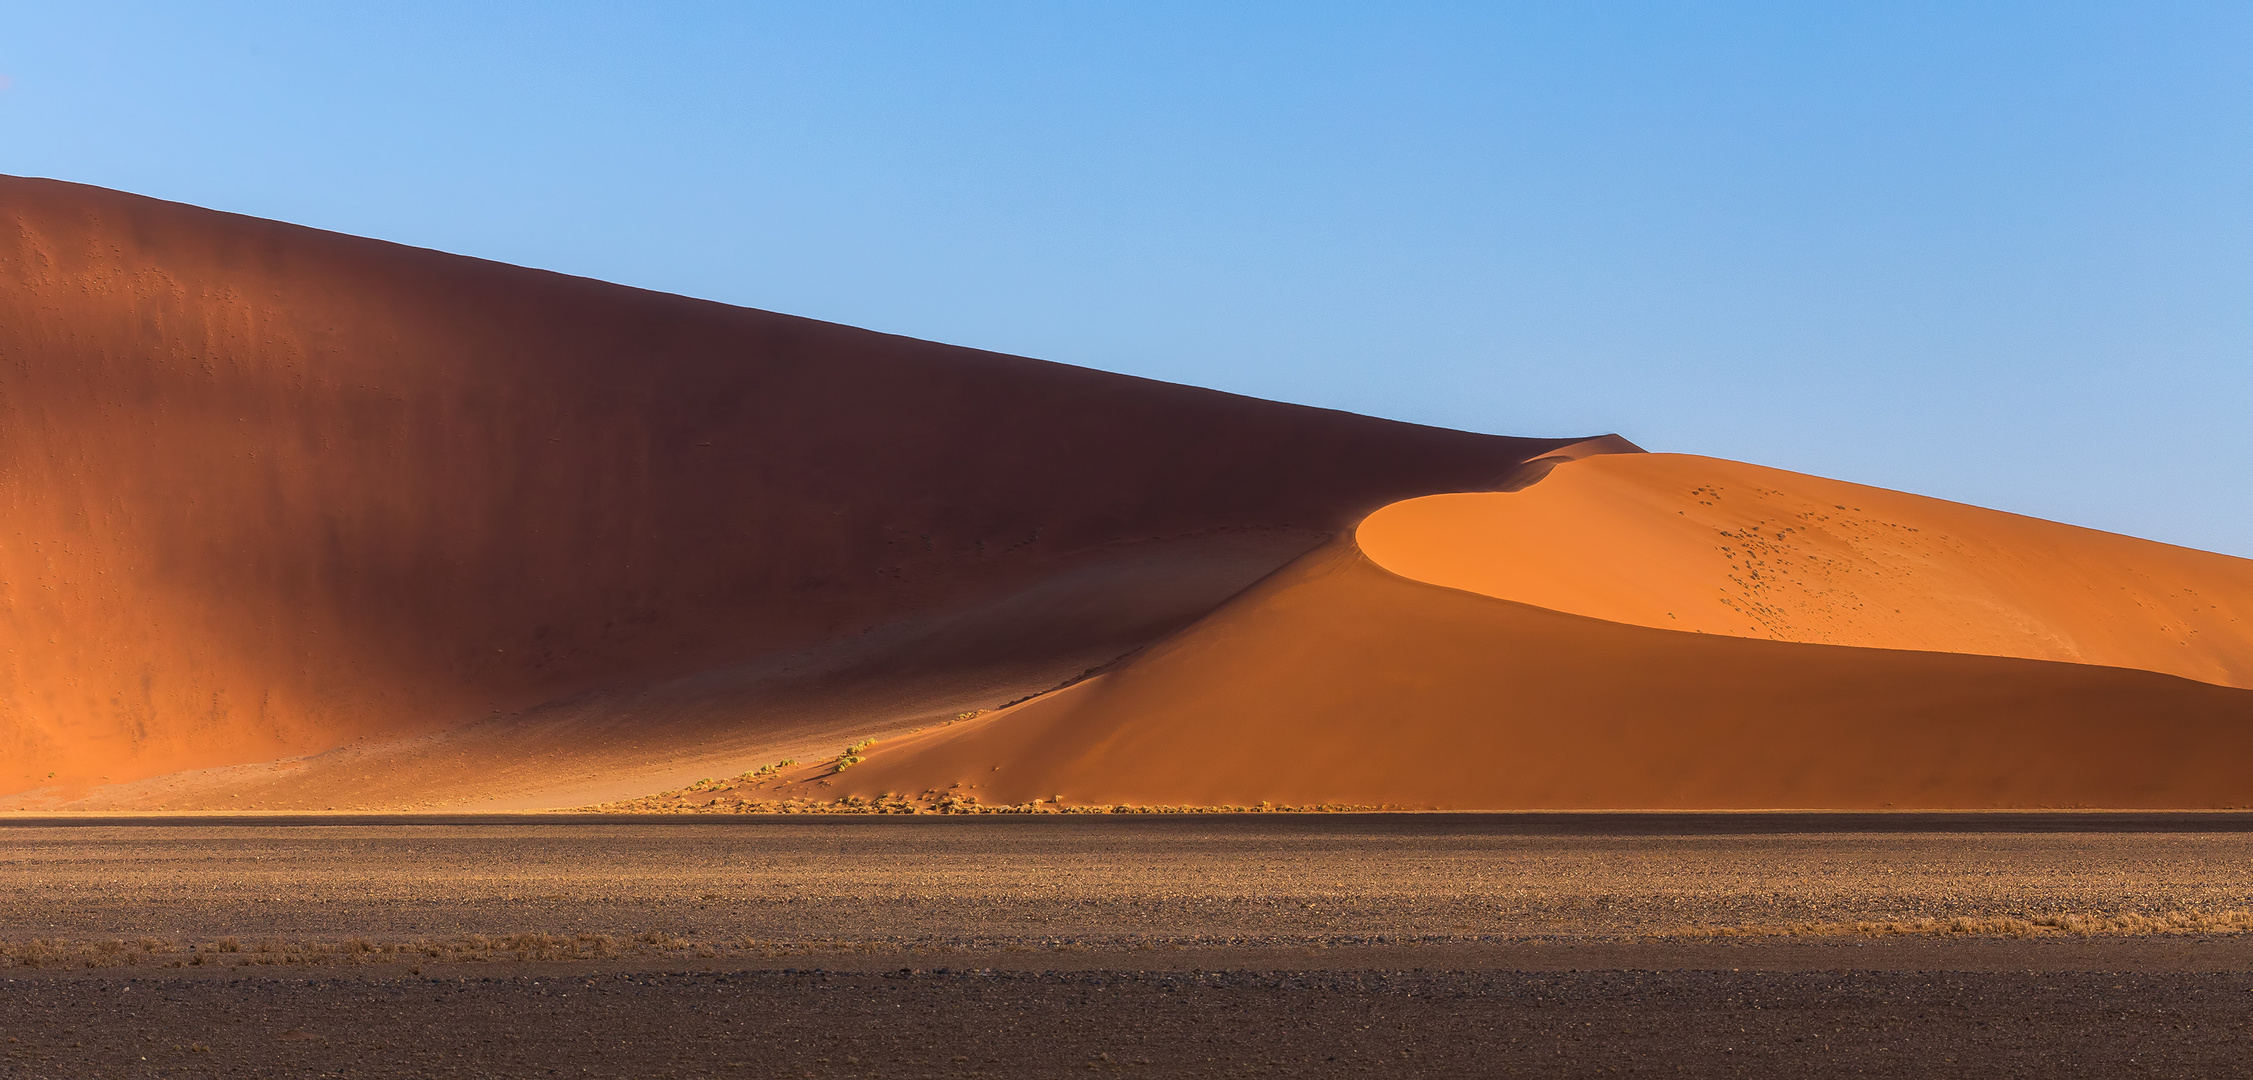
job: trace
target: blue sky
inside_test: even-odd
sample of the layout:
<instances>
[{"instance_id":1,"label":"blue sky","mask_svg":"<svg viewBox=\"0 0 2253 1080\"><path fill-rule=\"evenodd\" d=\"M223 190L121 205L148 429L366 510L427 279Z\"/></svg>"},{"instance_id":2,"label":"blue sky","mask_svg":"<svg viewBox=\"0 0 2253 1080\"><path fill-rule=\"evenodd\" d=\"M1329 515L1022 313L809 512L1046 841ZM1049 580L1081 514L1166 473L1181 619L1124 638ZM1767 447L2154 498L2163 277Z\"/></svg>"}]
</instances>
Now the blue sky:
<instances>
[{"instance_id":1,"label":"blue sky","mask_svg":"<svg viewBox=\"0 0 2253 1080\"><path fill-rule=\"evenodd\" d=\"M1651 448L1734 457L2249 556L2253 549L2253 6L2242 3L1477 3L146 4L0 2L0 168L934 339L1419 422L1513 434L1623 433Z\"/></svg>"}]
</instances>

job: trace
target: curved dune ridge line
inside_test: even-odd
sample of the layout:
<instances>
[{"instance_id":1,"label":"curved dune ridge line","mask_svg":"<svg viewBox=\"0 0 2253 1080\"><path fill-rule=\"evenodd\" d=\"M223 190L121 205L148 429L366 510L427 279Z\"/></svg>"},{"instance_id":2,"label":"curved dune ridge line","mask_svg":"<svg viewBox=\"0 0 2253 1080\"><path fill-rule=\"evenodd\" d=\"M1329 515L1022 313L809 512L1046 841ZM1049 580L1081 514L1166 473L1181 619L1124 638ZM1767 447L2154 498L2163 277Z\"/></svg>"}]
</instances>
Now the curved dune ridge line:
<instances>
[{"instance_id":1,"label":"curved dune ridge line","mask_svg":"<svg viewBox=\"0 0 2253 1080\"><path fill-rule=\"evenodd\" d=\"M987 353L268 222L60 182L0 177L0 788L57 800L163 773L275 760L214 787L111 788L111 805L308 805L551 800L738 750L998 703L1046 688L1176 629L1385 503L1436 491L1478 489L1567 441L1502 438L1426 428Z\"/></svg>"},{"instance_id":2,"label":"curved dune ridge line","mask_svg":"<svg viewBox=\"0 0 2253 1080\"><path fill-rule=\"evenodd\" d=\"M1381 805L1453 809L2212 808L2253 806L2253 691L2219 683L2243 677L2245 561L1730 462L1653 454L1576 460L1519 493L1438 496L1385 507L1358 531L1388 562L1382 567L1348 537L1304 557L1204 619L1098 676L1009 710L881 746L821 791L861 796L951 789L995 803ZM2001 655L2019 635L2073 645L2072 662ZM1852 638L1854 645L1775 639L1785 633ZM1705 622L1684 633L1667 612ZM1818 571L1775 566L1796 556Z\"/></svg>"},{"instance_id":3,"label":"curved dune ridge line","mask_svg":"<svg viewBox=\"0 0 2253 1080\"><path fill-rule=\"evenodd\" d=\"M1436 495L1393 504L1368 517L1355 532L1359 546L1375 563L1403 577L1566 612L1641 626L1774 640L2006 656L2139 668L2240 688L2253 687L2253 561L1892 491L1724 460L1673 454L1642 454L1575 461L1521 492Z\"/></svg>"},{"instance_id":4,"label":"curved dune ridge line","mask_svg":"<svg viewBox=\"0 0 2253 1080\"><path fill-rule=\"evenodd\" d=\"M1499 479L1492 487L1498 492L1517 492L1538 483L1561 465L1595 456L1646 453L1641 447L1616 434L1609 434L1557 447L1525 461Z\"/></svg>"}]
</instances>

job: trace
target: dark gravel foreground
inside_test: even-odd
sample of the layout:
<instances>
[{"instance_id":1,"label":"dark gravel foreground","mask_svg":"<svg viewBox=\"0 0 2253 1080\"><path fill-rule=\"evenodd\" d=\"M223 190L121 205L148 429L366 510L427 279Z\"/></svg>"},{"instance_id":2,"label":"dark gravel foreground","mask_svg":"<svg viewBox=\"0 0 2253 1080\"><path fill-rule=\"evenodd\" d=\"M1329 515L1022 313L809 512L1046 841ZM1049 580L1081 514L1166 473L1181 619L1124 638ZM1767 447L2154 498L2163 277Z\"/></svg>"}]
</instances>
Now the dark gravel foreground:
<instances>
[{"instance_id":1,"label":"dark gravel foreground","mask_svg":"<svg viewBox=\"0 0 2253 1080\"><path fill-rule=\"evenodd\" d=\"M608 820L0 821L0 1080L40 1077L1294 1076L2253 1077L2253 935L2239 932L1898 936L1791 932L1806 923L2253 909L2253 836L2247 815L2063 815L1291 816L1185 819ZM585 959L444 943L509 934L600 935L609 945Z\"/></svg>"},{"instance_id":2,"label":"dark gravel foreground","mask_svg":"<svg viewBox=\"0 0 2253 1080\"><path fill-rule=\"evenodd\" d=\"M380 941L529 932L634 937L656 931L705 944L1007 947L1336 943L1665 935L1698 928L1780 928L1807 922L2253 909L2253 838L2248 815L1851 815L1849 828L1821 828L1823 815L1398 815L1114 817L518 818L482 822L179 820L160 825L0 823L0 939L289 940L361 936Z\"/></svg>"},{"instance_id":3,"label":"dark gravel foreground","mask_svg":"<svg viewBox=\"0 0 2253 1080\"><path fill-rule=\"evenodd\" d=\"M0 983L0 1076L877 1077L1234 1076L1572 1076L2227 1077L2253 1075L2253 974L1622 971L1546 972L976 972L920 970L883 973L796 971L551 973L513 976L285 978L58 978Z\"/></svg>"}]
</instances>

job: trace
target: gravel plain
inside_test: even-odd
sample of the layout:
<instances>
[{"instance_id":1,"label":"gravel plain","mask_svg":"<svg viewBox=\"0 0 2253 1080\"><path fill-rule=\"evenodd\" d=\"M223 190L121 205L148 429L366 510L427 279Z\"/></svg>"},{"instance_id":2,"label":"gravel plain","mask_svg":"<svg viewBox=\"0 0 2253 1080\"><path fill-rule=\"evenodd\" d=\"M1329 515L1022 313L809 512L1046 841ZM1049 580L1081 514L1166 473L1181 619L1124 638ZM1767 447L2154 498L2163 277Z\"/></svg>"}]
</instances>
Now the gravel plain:
<instances>
[{"instance_id":1,"label":"gravel plain","mask_svg":"<svg viewBox=\"0 0 2253 1080\"><path fill-rule=\"evenodd\" d=\"M2253 1076L2253 935L2193 931L2139 935L1842 933L1841 924L2053 915L2223 912L2253 908L2253 817L2241 815L1247 815L1180 817L697 819L190 819L0 822L0 1076L215 1075L1321 1075L1987 1075Z\"/></svg>"}]
</instances>

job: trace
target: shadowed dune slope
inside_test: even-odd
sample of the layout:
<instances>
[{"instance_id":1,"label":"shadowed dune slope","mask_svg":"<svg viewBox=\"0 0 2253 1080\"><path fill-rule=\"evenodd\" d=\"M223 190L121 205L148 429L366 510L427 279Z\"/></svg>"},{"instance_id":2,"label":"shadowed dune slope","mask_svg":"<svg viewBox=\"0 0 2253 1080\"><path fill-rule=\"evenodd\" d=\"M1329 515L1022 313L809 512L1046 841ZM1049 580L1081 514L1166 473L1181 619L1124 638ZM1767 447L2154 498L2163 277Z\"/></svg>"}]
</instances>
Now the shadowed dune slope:
<instances>
[{"instance_id":1,"label":"shadowed dune slope","mask_svg":"<svg viewBox=\"0 0 2253 1080\"><path fill-rule=\"evenodd\" d=\"M1724 460L1673 454L1639 454L1578 460L1520 492L1447 494L1405 501L1375 512L1355 532L1361 549L1377 564L1405 577L1538 606L1641 626L1777 640L1983 654L2141 668L2235 687L2253 687L2253 561L1918 496Z\"/></svg>"},{"instance_id":2,"label":"shadowed dune slope","mask_svg":"<svg viewBox=\"0 0 2253 1080\"><path fill-rule=\"evenodd\" d=\"M1382 504L1423 493L1483 488L1564 440L1518 440L1423 428L964 349L365 240L51 181L0 177L0 792L108 781L324 749L362 735L426 731L643 686L670 686L668 711L636 722L636 741L662 741L703 671L730 688L694 737L723 726L771 658L821 652L814 677L933 672L992 691L1109 658L1178 627Z\"/></svg>"},{"instance_id":3,"label":"shadowed dune slope","mask_svg":"<svg viewBox=\"0 0 2253 1080\"><path fill-rule=\"evenodd\" d=\"M927 731L877 750L823 793L873 795L961 785L984 801L1219 805L1352 803L1459 809L1983 808L2064 806L2209 808L2253 805L2253 692L2136 670L1995 657L1803 644L1673 632L1598 620L1415 582L1389 574L1343 543L1308 557L1208 618L1115 671L992 716Z\"/></svg>"},{"instance_id":4,"label":"shadowed dune slope","mask_svg":"<svg viewBox=\"0 0 2253 1080\"><path fill-rule=\"evenodd\" d=\"M930 730L878 749L823 791L867 795L962 786L985 801L1162 804L1383 804L1456 809L1988 808L2007 807L2215 808L2253 806L2253 691L2214 683L2242 678L2244 561L1727 462L1654 455L1577 460L1520 493L1427 498L1385 508L1361 527L1362 542L1439 585L1387 571L1346 538L1307 556L1201 621L1095 678L994 715ZM2070 641L2077 659L2195 671L2212 682L2147 669L1981 654L2034 653ZM1703 619L1707 634L1632 624L1653 611ZM1520 592L1616 620L1478 594ZM1852 646L1766 638L1826 633ZM1776 566L1797 555L1818 569Z\"/></svg>"}]
</instances>

